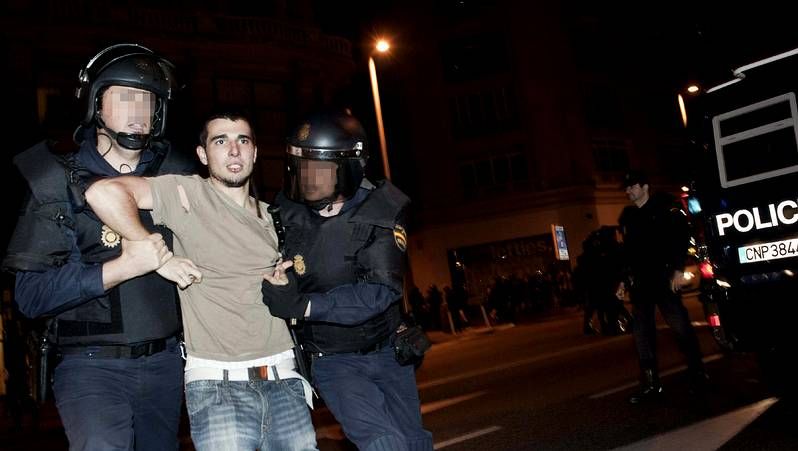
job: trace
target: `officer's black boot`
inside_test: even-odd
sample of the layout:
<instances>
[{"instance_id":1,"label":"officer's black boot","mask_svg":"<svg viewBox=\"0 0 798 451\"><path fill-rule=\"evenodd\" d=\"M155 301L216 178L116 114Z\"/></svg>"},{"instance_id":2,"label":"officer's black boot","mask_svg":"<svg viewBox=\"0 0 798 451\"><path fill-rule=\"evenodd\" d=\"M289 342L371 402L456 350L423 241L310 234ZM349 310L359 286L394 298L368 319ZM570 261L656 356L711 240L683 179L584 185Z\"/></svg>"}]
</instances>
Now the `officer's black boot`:
<instances>
[{"instance_id":1,"label":"officer's black boot","mask_svg":"<svg viewBox=\"0 0 798 451\"><path fill-rule=\"evenodd\" d=\"M657 370L653 369L643 369L641 373L641 383L639 391L630 396L629 401L632 404L638 404L656 399L658 399L662 392L662 387L660 383Z\"/></svg>"}]
</instances>

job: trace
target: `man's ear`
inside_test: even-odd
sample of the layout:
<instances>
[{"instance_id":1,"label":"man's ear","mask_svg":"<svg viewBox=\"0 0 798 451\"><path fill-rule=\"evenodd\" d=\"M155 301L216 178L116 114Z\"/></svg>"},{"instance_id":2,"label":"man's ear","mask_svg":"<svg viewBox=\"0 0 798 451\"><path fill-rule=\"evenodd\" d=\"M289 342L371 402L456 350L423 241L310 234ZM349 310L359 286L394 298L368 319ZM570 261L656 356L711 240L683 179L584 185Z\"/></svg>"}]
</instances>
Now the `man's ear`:
<instances>
[{"instance_id":1,"label":"man's ear","mask_svg":"<svg viewBox=\"0 0 798 451\"><path fill-rule=\"evenodd\" d=\"M206 166L208 165L208 161L206 151L204 147L202 146L197 146L196 148L196 152L198 157L202 164Z\"/></svg>"},{"instance_id":2,"label":"man's ear","mask_svg":"<svg viewBox=\"0 0 798 451\"><path fill-rule=\"evenodd\" d=\"M256 162L257 158L257 146L254 147L253 158L253 163Z\"/></svg>"}]
</instances>

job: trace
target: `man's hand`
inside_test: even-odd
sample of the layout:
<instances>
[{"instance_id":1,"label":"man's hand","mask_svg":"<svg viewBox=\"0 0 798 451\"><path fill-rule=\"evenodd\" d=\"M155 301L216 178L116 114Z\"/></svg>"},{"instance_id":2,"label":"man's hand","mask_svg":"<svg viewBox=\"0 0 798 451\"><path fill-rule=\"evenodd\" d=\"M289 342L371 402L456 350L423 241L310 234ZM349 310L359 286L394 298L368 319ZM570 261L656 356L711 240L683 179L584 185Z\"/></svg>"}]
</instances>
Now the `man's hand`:
<instances>
[{"instance_id":1,"label":"man's hand","mask_svg":"<svg viewBox=\"0 0 798 451\"><path fill-rule=\"evenodd\" d=\"M122 253L121 257L124 261L131 274L131 278L146 274L159 268L170 259L173 255L166 245L160 233L154 233L142 240L133 241L122 239Z\"/></svg>"},{"instance_id":2,"label":"man's hand","mask_svg":"<svg viewBox=\"0 0 798 451\"><path fill-rule=\"evenodd\" d=\"M293 266L293 261L289 260L287 261L279 262L275 267L272 274L264 273L262 277L273 285L287 285L289 282L289 280L286 273L287 269Z\"/></svg>"},{"instance_id":3,"label":"man's hand","mask_svg":"<svg viewBox=\"0 0 798 451\"><path fill-rule=\"evenodd\" d=\"M181 290L194 283L201 283L202 279L202 274L195 264L189 259L175 256L170 259L157 270L157 273L168 280L175 282Z\"/></svg>"},{"instance_id":4,"label":"man's hand","mask_svg":"<svg viewBox=\"0 0 798 451\"><path fill-rule=\"evenodd\" d=\"M286 270L292 266L293 262L288 261L277 264L272 274L264 273L262 286L263 302L269 308L271 315L286 319L303 319L307 310L309 301L307 297L302 295L298 291L297 282L288 277Z\"/></svg>"}]
</instances>

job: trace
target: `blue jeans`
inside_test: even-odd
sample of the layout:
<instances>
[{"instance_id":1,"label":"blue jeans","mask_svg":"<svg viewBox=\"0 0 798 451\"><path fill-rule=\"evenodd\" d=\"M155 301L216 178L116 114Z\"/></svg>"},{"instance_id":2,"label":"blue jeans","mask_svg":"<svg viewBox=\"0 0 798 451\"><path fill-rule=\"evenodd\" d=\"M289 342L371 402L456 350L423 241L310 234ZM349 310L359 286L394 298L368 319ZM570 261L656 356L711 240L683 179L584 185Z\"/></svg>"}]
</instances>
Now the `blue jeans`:
<instances>
[{"instance_id":1,"label":"blue jeans","mask_svg":"<svg viewBox=\"0 0 798 451\"><path fill-rule=\"evenodd\" d=\"M185 386L187 408L189 416L193 443L197 451L210 450L216 451L237 450L285 451L316 450L316 435L305 400L302 382L298 379L283 379L275 381L239 381L199 380L190 382Z\"/></svg>"},{"instance_id":2,"label":"blue jeans","mask_svg":"<svg viewBox=\"0 0 798 451\"><path fill-rule=\"evenodd\" d=\"M431 451L433 446L431 433L423 428L418 394L413 365L401 366L395 360L393 348L388 346L379 351L365 355L353 353L326 355L314 359L312 367L313 379L328 407L342 427L345 434L360 450L367 451Z\"/></svg>"},{"instance_id":3,"label":"blue jeans","mask_svg":"<svg viewBox=\"0 0 798 451\"><path fill-rule=\"evenodd\" d=\"M66 355L55 369L54 392L56 404L72 451L79 450L91 451L120 450L167 450L174 451L178 449L178 429L182 397L183 375L183 362L180 356L176 339L171 339L167 345L167 349L151 356L133 359L89 357L81 354Z\"/></svg>"}]
</instances>

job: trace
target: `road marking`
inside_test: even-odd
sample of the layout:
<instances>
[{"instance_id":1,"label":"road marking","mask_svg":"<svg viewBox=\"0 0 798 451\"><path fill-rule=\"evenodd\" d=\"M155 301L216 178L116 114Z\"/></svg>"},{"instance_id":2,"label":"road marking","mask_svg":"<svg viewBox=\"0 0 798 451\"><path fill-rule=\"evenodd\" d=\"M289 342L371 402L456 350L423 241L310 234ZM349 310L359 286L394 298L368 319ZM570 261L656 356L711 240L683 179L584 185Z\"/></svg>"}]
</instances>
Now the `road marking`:
<instances>
[{"instance_id":1,"label":"road marking","mask_svg":"<svg viewBox=\"0 0 798 451\"><path fill-rule=\"evenodd\" d=\"M470 379L476 377L495 372L514 368L535 363L562 356L576 353L595 348L602 347L613 341L629 339L629 336L618 336L604 340L586 344L566 349L548 353L501 365L493 366L456 374L451 376L427 381L418 384L419 390L442 385L457 381Z\"/></svg>"},{"instance_id":2,"label":"road marking","mask_svg":"<svg viewBox=\"0 0 798 451\"><path fill-rule=\"evenodd\" d=\"M424 414L445 408L485 395L488 391L479 391L455 397L428 403L421 404L421 413Z\"/></svg>"},{"instance_id":3,"label":"road marking","mask_svg":"<svg viewBox=\"0 0 798 451\"><path fill-rule=\"evenodd\" d=\"M713 451L718 449L734 437L752 422L766 411L780 399L772 397L719 416L712 418L669 432L616 449L616 451L647 451L651 450L664 451L681 451L687 449L694 451Z\"/></svg>"},{"instance_id":4,"label":"road marking","mask_svg":"<svg viewBox=\"0 0 798 451\"><path fill-rule=\"evenodd\" d=\"M492 426L487 428L475 431L447 440L434 444L433 449L437 450L475 438L484 435L495 432L503 428L499 426Z\"/></svg>"},{"instance_id":5,"label":"road marking","mask_svg":"<svg viewBox=\"0 0 798 451\"><path fill-rule=\"evenodd\" d=\"M427 381L416 384L419 390L442 385L458 381L472 378L499 371L501 371L539 362L545 360L559 357L570 354L605 346L609 343L620 340L629 339L630 335L624 334L599 341L536 356L502 365L487 367L437 379ZM694 322L695 326L708 325L704 322ZM667 325L657 327L659 328L667 328ZM619 391L625 389L621 388Z\"/></svg>"},{"instance_id":6,"label":"road marking","mask_svg":"<svg viewBox=\"0 0 798 451\"><path fill-rule=\"evenodd\" d=\"M589 399L597 399L639 386L639 382L631 382L626 384L603 391L589 396ZM681 372L687 369L687 365L681 365L661 373L661 377L669 376L676 373ZM723 354L718 353L702 358L705 363L717 360L723 357Z\"/></svg>"}]
</instances>

